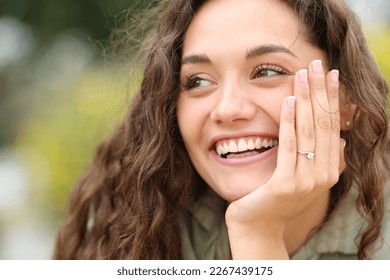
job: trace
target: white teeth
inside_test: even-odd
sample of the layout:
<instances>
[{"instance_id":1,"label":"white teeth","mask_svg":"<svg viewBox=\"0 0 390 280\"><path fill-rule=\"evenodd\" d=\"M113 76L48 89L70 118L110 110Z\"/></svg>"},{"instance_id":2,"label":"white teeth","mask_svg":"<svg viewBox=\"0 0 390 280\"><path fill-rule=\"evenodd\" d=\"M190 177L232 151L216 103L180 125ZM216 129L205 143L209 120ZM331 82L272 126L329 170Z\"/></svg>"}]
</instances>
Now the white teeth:
<instances>
[{"instance_id":1,"label":"white teeth","mask_svg":"<svg viewBox=\"0 0 390 280\"><path fill-rule=\"evenodd\" d=\"M223 154L222 149L222 147L221 146L217 146L216 150L218 155L219 155Z\"/></svg>"},{"instance_id":2,"label":"white teeth","mask_svg":"<svg viewBox=\"0 0 390 280\"><path fill-rule=\"evenodd\" d=\"M248 150L246 141L244 139L240 139L238 143L238 151L240 152Z\"/></svg>"},{"instance_id":3,"label":"white teeth","mask_svg":"<svg viewBox=\"0 0 390 280\"><path fill-rule=\"evenodd\" d=\"M262 146L266 148L269 147L269 141L266 139L264 139L262 143Z\"/></svg>"},{"instance_id":4,"label":"white teeth","mask_svg":"<svg viewBox=\"0 0 390 280\"><path fill-rule=\"evenodd\" d=\"M223 151L223 154L227 154L229 151L229 147L227 143L224 143L222 151Z\"/></svg>"},{"instance_id":5,"label":"white teeth","mask_svg":"<svg viewBox=\"0 0 390 280\"><path fill-rule=\"evenodd\" d=\"M247 148L250 150L254 150L255 148L255 143L251 138L248 142L248 144Z\"/></svg>"},{"instance_id":6,"label":"white teeth","mask_svg":"<svg viewBox=\"0 0 390 280\"><path fill-rule=\"evenodd\" d=\"M255 142L255 145L256 149L260 149L262 147L261 140L260 138L257 138Z\"/></svg>"},{"instance_id":7,"label":"white teeth","mask_svg":"<svg viewBox=\"0 0 390 280\"><path fill-rule=\"evenodd\" d=\"M238 147L236 143L236 141L235 143L232 139L229 143L229 152L232 153L238 152Z\"/></svg>"},{"instance_id":8,"label":"white teeth","mask_svg":"<svg viewBox=\"0 0 390 280\"><path fill-rule=\"evenodd\" d=\"M236 142L237 140L233 140L221 142L216 145L216 151L219 156L229 154L226 158L240 157L247 156L260 153L253 150L258 149L272 147L278 144L278 139L263 139L258 137L249 139L242 138L238 140L238 143ZM231 154L233 153L242 152L246 152L244 151L248 151L247 153L235 154Z\"/></svg>"}]
</instances>

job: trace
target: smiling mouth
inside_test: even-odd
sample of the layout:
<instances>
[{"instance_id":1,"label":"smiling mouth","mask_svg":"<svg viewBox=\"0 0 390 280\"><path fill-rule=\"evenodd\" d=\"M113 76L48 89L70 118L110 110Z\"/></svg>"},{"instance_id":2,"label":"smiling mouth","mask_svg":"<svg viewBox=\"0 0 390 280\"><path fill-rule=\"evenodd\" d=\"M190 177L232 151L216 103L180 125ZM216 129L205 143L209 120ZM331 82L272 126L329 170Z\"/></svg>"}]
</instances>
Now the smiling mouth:
<instances>
[{"instance_id":1,"label":"smiling mouth","mask_svg":"<svg viewBox=\"0 0 390 280\"><path fill-rule=\"evenodd\" d=\"M278 144L278 139L274 139L257 137L248 137L246 138L242 138L231 140L218 141L214 146L215 152L222 158L228 159L241 157L245 157L257 155L271 149Z\"/></svg>"}]
</instances>

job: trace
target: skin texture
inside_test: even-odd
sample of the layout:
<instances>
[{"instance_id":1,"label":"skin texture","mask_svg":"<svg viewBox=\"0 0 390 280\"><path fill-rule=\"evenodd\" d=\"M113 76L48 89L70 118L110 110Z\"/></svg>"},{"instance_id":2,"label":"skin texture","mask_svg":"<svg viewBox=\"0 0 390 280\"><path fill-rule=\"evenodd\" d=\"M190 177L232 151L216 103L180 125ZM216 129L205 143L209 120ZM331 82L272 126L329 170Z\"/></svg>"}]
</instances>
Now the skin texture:
<instances>
[{"instance_id":1,"label":"skin texture","mask_svg":"<svg viewBox=\"0 0 390 280\"><path fill-rule=\"evenodd\" d=\"M303 244L310 232L323 221L329 200L329 190L337 181L345 165L343 155L344 143L340 136L339 92L338 70L328 72L326 59L323 52L309 43L302 35L300 23L291 9L279 1L263 0L246 0L244 5L238 0L213 0L207 2L194 17L185 35L180 78L182 87L178 102L177 113L179 127L189 155L197 171L211 188L230 203L226 213L226 218L233 259L286 259ZM222 159L215 153L217 143L253 139L258 137L277 140L279 144L260 154L241 158ZM316 152L313 160L297 153L298 150Z\"/></svg>"}]
</instances>

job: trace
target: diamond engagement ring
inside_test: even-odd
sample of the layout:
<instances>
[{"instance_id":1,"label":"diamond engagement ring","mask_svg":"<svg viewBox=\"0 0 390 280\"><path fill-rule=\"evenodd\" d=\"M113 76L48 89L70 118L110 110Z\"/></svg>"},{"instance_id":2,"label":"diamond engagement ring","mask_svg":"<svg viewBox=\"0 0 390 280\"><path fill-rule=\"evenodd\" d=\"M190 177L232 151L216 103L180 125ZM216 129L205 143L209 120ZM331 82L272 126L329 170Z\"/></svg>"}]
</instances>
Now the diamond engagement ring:
<instances>
[{"instance_id":1,"label":"diamond engagement ring","mask_svg":"<svg viewBox=\"0 0 390 280\"><path fill-rule=\"evenodd\" d=\"M309 159L313 159L315 155L315 153L313 152L308 152L298 151L298 153L303 155L307 158Z\"/></svg>"}]
</instances>

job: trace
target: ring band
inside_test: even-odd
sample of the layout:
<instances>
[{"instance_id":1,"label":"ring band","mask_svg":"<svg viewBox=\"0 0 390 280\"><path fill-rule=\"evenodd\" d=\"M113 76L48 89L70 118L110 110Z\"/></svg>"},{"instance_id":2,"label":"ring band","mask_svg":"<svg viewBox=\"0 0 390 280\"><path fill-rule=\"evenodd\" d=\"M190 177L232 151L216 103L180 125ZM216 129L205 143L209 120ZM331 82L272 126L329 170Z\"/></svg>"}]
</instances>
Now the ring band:
<instances>
[{"instance_id":1,"label":"ring band","mask_svg":"<svg viewBox=\"0 0 390 280\"><path fill-rule=\"evenodd\" d=\"M308 152L298 151L298 153L303 155L307 158L309 159L313 159L315 155L315 153L313 152Z\"/></svg>"}]
</instances>

